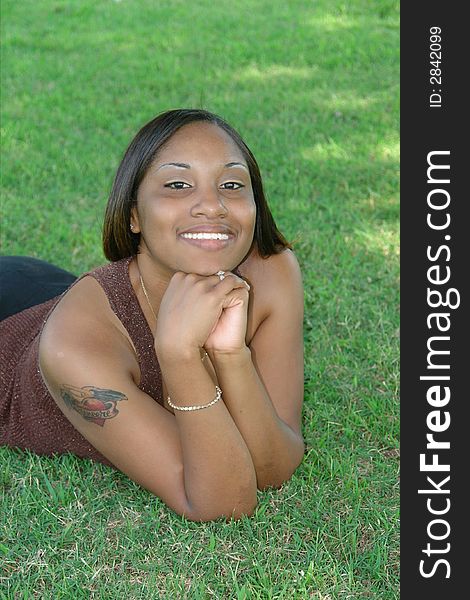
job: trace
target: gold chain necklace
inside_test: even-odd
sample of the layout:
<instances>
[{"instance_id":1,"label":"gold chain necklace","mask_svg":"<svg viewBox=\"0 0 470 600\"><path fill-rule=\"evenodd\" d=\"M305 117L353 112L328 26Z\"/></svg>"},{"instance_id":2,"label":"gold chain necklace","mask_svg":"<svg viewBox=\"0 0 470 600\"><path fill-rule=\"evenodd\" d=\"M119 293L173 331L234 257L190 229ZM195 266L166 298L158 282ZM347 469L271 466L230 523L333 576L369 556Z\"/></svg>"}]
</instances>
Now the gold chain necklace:
<instances>
[{"instance_id":1,"label":"gold chain necklace","mask_svg":"<svg viewBox=\"0 0 470 600\"><path fill-rule=\"evenodd\" d=\"M151 303L150 302L149 297L146 290L141 274L139 274L141 287L146 298L148 304L153 315L155 319L155 321L157 321L157 317Z\"/></svg>"}]
</instances>

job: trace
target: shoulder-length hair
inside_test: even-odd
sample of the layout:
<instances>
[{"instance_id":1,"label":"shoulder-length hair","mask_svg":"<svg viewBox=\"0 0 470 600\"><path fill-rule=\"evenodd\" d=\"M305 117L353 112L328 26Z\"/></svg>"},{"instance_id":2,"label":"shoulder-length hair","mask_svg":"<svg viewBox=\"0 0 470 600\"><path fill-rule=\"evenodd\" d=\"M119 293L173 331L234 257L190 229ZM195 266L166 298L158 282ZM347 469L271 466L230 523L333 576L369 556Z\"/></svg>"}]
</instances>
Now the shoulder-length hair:
<instances>
[{"instance_id":1,"label":"shoulder-length hair","mask_svg":"<svg viewBox=\"0 0 470 600\"><path fill-rule=\"evenodd\" d=\"M260 255L265 258L291 247L277 227L266 200L258 164L252 153L239 134L219 116L201 109L175 109L160 114L141 128L128 147L118 168L108 201L105 213L103 229L103 247L105 256L112 262L137 254L141 234L131 233L130 227L131 209L136 204L138 189L147 171L160 149L176 131L185 125L197 121L208 122L218 126L228 134L241 151L249 169L256 208L256 217L254 241Z\"/></svg>"}]
</instances>

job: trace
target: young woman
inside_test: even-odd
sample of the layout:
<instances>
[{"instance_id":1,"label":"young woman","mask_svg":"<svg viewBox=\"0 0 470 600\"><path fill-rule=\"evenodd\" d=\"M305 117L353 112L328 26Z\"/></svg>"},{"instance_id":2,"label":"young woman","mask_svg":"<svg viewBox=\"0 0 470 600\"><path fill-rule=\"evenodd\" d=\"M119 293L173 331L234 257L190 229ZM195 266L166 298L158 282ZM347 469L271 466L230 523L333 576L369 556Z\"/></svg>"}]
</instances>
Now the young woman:
<instances>
[{"instance_id":1,"label":"young woman","mask_svg":"<svg viewBox=\"0 0 470 600\"><path fill-rule=\"evenodd\" d=\"M251 514L256 506L256 488L277 487L289 478L302 460L301 410L303 397L303 295L300 271L296 258L277 228L266 203L257 162L239 135L223 119L203 110L181 109L163 113L143 127L130 144L117 172L106 211L103 236L105 255L112 262L80 277L64 294L3 320L0 395L1 443L45 454L71 452L115 467L162 499L170 508L189 519L200 521Z\"/></svg>"}]
</instances>

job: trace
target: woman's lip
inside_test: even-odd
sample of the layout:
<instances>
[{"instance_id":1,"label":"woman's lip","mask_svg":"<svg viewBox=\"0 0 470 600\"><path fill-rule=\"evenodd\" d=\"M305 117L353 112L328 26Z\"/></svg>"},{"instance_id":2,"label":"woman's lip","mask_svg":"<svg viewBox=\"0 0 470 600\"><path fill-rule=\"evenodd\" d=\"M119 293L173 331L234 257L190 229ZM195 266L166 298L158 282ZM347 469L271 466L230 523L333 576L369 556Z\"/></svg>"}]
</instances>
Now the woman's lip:
<instances>
[{"instance_id":1,"label":"woman's lip","mask_svg":"<svg viewBox=\"0 0 470 600\"><path fill-rule=\"evenodd\" d=\"M184 230L179 232L180 234L187 233L220 233L230 235L234 235L232 228L224 224L201 224Z\"/></svg>"},{"instance_id":2,"label":"woman's lip","mask_svg":"<svg viewBox=\"0 0 470 600\"><path fill-rule=\"evenodd\" d=\"M180 235L177 237L182 241L194 247L209 251L215 251L224 249L234 241L235 236L229 234L229 238L224 240L220 239L202 239L186 238Z\"/></svg>"}]
</instances>

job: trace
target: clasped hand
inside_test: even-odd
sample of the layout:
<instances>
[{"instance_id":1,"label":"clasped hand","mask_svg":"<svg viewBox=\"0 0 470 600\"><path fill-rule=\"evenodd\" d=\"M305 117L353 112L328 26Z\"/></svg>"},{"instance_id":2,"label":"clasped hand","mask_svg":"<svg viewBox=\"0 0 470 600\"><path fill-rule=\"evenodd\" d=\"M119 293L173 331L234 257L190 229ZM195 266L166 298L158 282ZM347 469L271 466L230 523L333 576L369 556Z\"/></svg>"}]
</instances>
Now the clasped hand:
<instances>
[{"instance_id":1,"label":"clasped hand","mask_svg":"<svg viewBox=\"0 0 470 600\"><path fill-rule=\"evenodd\" d=\"M227 353L236 352L244 348L247 324L247 311L249 300L249 286L243 279L229 272L222 281L216 275L206 276L177 272L172 278L162 300L158 315L155 339L157 351L177 356L182 353L204 347L206 350Z\"/></svg>"}]
</instances>

